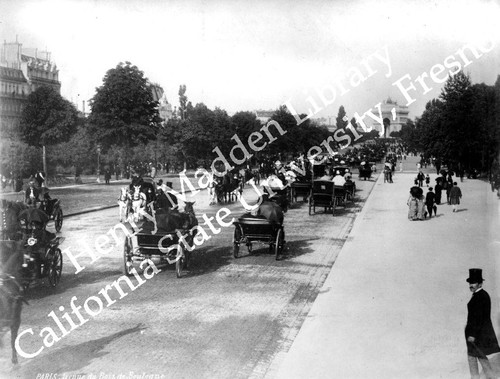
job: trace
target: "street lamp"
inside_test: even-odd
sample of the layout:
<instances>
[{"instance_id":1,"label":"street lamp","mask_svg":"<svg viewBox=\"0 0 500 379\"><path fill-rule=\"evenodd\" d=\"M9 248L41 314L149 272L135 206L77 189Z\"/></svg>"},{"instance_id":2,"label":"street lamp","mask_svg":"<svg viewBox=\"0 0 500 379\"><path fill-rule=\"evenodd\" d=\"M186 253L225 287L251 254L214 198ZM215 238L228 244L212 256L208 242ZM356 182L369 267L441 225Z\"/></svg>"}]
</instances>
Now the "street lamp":
<instances>
[{"instance_id":1,"label":"street lamp","mask_svg":"<svg viewBox=\"0 0 500 379\"><path fill-rule=\"evenodd\" d=\"M97 146L97 183L100 183L100 160L101 146L99 143Z\"/></svg>"}]
</instances>

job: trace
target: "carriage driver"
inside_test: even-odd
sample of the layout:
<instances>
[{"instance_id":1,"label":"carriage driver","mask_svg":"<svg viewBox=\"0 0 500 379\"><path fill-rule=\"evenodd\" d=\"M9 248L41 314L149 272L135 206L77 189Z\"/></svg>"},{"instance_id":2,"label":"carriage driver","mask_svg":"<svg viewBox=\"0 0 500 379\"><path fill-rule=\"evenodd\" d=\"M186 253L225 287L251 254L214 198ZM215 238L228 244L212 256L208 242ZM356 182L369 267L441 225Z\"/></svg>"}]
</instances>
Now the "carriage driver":
<instances>
[{"instance_id":1,"label":"carriage driver","mask_svg":"<svg viewBox=\"0 0 500 379\"><path fill-rule=\"evenodd\" d=\"M28 205L32 205L36 206L36 203L39 202L39 191L38 189L34 187L34 182L30 180L29 185L29 186L25 193L25 203Z\"/></svg>"}]
</instances>

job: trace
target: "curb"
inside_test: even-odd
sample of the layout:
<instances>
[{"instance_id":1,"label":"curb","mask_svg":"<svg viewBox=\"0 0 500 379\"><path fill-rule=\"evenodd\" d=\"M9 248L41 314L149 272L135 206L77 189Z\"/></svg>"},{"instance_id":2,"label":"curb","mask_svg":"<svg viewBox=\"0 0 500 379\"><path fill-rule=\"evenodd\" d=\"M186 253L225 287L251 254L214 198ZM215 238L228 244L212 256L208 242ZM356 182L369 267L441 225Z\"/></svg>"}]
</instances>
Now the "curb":
<instances>
[{"instance_id":1,"label":"curb","mask_svg":"<svg viewBox=\"0 0 500 379\"><path fill-rule=\"evenodd\" d=\"M88 209L71 213L65 214L64 217L65 218L71 217L88 213L96 212L99 211L113 208L118 207L118 203L114 205L109 205L93 208ZM195 190L199 190L200 191L204 189L202 188L195 188ZM185 190L187 191L183 191L186 193L193 192L190 190Z\"/></svg>"}]
</instances>

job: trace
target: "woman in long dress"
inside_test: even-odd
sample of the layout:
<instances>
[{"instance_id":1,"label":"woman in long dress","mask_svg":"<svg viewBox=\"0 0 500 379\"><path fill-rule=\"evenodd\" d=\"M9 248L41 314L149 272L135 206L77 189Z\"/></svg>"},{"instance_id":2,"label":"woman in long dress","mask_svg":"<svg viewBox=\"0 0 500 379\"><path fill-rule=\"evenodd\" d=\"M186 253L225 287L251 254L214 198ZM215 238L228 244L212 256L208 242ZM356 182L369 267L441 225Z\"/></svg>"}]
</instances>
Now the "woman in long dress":
<instances>
[{"instance_id":1,"label":"woman in long dress","mask_svg":"<svg viewBox=\"0 0 500 379\"><path fill-rule=\"evenodd\" d=\"M420 195L417 199L417 219L420 220L424 220L425 216L425 197L422 195Z\"/></svg>"},{"instance_id":2,"label":"woman in long dress","mask_svg":"<svg viewBox=\"0 0 500 379\"><path fill-rule=\"evenodd\" d=\"M417 210L418 212L417 204L417 200L411 193L409 199L408 197L407 205L409 206L408 215L408 219L413 221L417 219Z\"/></svg>"}]
</instances>

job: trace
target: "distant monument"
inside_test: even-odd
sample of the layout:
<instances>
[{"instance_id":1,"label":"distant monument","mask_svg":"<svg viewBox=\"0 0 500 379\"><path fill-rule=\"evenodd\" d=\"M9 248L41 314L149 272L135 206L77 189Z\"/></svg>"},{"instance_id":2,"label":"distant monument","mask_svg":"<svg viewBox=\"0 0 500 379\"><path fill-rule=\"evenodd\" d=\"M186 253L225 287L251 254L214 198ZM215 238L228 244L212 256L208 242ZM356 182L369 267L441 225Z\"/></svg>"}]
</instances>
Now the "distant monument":
<instances>
[{"instance_id":1,"label":"distant monument","mask_svg":"<svg viewBox=\"0 0 500 379\"><path fill-rule=\"evenodd\" d=\"M402 126L406 124L408 117L409 111L407 106L400 105L389 97L381 103L381 112L384 125L385 129L383 137L388 138L392 132L399 131L401 130ZM372 128L376 129L377 131L381 131L381 127L379 123L375 121L370 118L365 118L365 120L370 120ZM374 114L378 116L378 110L379 109L375 108L371 110Z\"/></svg>"}]
</instances>

